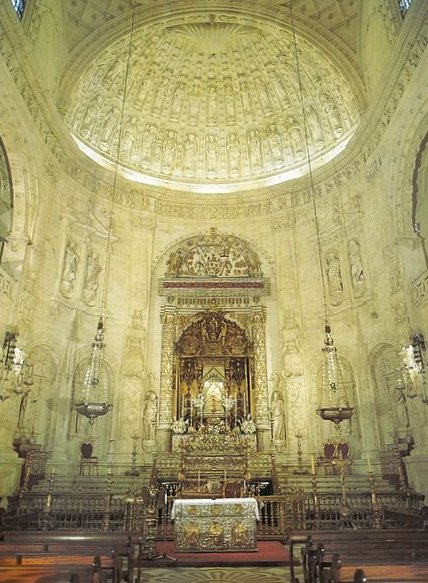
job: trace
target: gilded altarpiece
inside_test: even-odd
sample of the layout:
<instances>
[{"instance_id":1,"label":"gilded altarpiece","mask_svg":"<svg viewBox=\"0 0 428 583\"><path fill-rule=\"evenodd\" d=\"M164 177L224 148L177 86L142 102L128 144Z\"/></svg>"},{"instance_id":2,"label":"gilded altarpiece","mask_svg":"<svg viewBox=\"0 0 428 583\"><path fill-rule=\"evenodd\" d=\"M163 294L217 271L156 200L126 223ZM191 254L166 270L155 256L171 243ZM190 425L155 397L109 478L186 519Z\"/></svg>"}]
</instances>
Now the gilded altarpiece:
<instances>
[{"instance_id":1,"label":"gilded altarpiece","mask_svg":"<svg viewBox=\"0 0 428 583\"><path fill-rule=\"evenodd\" d=\"M198 450L203 435L206 443L214 435L252 436L254 444L259 436L258 418L263 432L268 408L266 382L266 357L263 340L265 333L264 307L260 305L261 297L269 294L269 282L263 278L259 259L248 243L234 236L219 234L216 229L210 229L209 234L196 236L186 240L169 256L165 277L161 280L160 294L169 298L162 310L163 333L162 344L162 367L160 428L165 434L169 414L172 421L172 451L177 452L192 446Z\"/></svg>"}]
</instances>

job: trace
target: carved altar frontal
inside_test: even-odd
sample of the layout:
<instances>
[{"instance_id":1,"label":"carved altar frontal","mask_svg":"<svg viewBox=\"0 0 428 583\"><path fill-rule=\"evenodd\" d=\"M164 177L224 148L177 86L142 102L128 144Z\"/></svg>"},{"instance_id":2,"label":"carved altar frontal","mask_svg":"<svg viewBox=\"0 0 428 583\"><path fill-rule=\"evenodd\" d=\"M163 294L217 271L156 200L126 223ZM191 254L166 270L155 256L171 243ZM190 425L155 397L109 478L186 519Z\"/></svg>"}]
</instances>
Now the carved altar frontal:
<instances>
[{"instance_id":1,"label":"carved altar frontal","mask_svg":"<svg viewBox=\"0 0 428 583\"><path fill-rule=\"evenodd\" d=\"M257 503L254 498L226 498L215 500L203 500L199 499L191 500L175 500L171 516L175 523L175 551L180 552L230 552L257 551L256 522L259 517Z\"/></svg>"}]
</instances>

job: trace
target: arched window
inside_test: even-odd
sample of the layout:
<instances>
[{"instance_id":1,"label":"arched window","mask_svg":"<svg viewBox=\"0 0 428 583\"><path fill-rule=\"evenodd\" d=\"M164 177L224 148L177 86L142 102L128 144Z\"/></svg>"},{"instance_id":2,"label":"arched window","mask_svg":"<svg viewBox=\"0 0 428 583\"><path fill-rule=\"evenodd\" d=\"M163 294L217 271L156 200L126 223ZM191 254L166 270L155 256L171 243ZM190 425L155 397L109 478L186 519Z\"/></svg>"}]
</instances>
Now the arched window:
<instances>
[{"instance_id":1,"label":"arched window","mask_svg":"<svg viewBox=\"0 0 428 583\"><path fill-rule=\"evenodd\" d=\"M13 6L16 12L21 19L22 17L25 9L26 1L24 0L11 0Z\"/></svg>"},{"instance_id":2,"label":"arched window","mask_svg":"<svg viewBox=\"0 0 428 583\"><path fill-rule=\"evenodd\" d=\"M412 0L399 0L399 7L402 15L404 16L408 10L411 4Z\"/></svg>"}]
</instances>

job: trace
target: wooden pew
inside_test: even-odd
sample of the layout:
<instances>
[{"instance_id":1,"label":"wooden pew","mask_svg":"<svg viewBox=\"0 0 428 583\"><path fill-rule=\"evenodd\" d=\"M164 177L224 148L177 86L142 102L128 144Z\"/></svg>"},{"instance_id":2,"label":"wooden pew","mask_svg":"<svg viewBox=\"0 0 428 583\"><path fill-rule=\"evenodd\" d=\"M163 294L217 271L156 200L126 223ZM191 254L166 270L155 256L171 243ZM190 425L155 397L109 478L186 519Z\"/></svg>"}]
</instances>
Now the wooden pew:
<instances>
[{"instance_id":1,"label":"wooden pew","mask_svg":"<svg viewBox=\"0 0 428 583\"><path fill-rule=\"evenodd\" d=\"M304 583L337 583L340 579L340 575L341 561L340 556L336 553L331 556L331 558L326 557L326 553L323 543L318 543L315 547L311 536L306 537L305 545L301 547L303 577ZM298 583L298 579L294 576L294 569L293 574L292 583Z\"/></svg>"},{"instance_id":2,"label":"wooden pew","mask_svg":"<svg viewBox=\"0 0 428 583\"><path fill-rule=\"evenodd\" d=\"M116 578L113 561L109 558L97 556L93 557L72 555L52 555L48 559L44 556L21 557L18 563L15 557L0 557L0 581L13 581L17 583L24 581L28 583L34 582L41 583L46 580L50 583L58 582L77 583L120 583L120 579Z\"/></svg>"},{"instance_id":3,"label":"wooden pew","mask_svg":"<svg viewBox=\"0 0 428 583\"><path fill-rule=\"evenodd\" d=\"M104 564L111 563L108 568L112 571L112 580L120 581L124 570L123 565L126 561L126 567L125 571L128 581L132 583L133 579L135 545L129 535L114 533L92 533L88 535L76 535L48 532L31 532L24 533L8 532L3 534L0 540L0 563L6 557L15 557L17 564L28 561L30 557L44 557L47 561L50 556L78 556L85 557L84 561L85 565L89 557L100 556L104 558L101 570L105 570Z\"/></svg>"},{"instance_id":4,"label":"wooden pew","mask_svg":"<svg viewBox=\"0 0 428 583\"><path fill-rule=\"evenodd\" d=\"M369 565L384 564L400 564L405 565L420 560L426 561L428 545L428 531L413 529L405 530L389 529L367 529L359 531L311 531L311 536L314 544L322 543L330 554L339 553L345 565L351 565L365 567ZM301 541L301 532L296 532L297 540ZM296 537L291 532L290 539Z\"/></svg>"}]
</instances>

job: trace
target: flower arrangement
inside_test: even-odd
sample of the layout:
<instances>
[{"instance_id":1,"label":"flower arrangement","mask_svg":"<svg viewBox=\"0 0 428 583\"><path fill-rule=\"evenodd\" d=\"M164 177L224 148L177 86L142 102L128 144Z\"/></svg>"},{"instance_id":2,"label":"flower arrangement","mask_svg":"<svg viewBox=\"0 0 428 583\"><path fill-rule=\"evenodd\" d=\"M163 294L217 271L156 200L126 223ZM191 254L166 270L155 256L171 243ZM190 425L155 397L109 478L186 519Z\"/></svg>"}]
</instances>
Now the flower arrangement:
<instances>
[{"instance_id":1,"label":"flower arrangement","mask_svg":"<svg viewBox=\"0 0 428 583\"><path fill-rule=\"evenodd\" d=\"M232 409L235 405L235 399L228 397L224 397L224 395L221 399L221 403L226 412Z\"/></svg>"},{"instance_id":2,"label":"flower arrangement","mask_svg":"<svg viewBox=\"0 0 428 583\"><path fill-rule=\"evenodd\" d=\"M183 418L179 418L181 419L175 420L173 421L171 425L171 429L174 434L182 434L186 433L187 429L187 425Z\"/></svg>"},{"instance_id":3,"label":"flower arrangement","mask_svg":"<svg viewBox=\"0 0 428 583\"><path fill-rule=\"evenodd\" d=\"M256 431L256 426L254 422L248 414L248 418L242 421L241 426L241 432L245 434L254 434Z\"/></svg>"}]
</instances>

